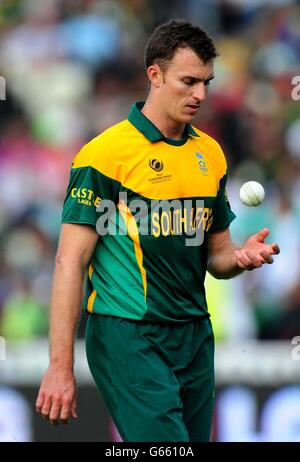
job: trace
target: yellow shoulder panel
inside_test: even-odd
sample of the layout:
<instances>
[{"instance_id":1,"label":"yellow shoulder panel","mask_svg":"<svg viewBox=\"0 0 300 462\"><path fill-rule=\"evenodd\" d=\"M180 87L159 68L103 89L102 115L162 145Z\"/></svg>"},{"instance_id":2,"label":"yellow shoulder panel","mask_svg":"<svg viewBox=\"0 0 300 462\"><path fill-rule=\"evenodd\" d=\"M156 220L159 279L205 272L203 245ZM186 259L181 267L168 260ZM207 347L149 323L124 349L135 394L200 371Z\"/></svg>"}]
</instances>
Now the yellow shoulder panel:
<instances>
[{"instance_id":1,"label":"yellow shoulder panel","mask_svg":"<svg viewBox=\"0 0 300 462\"><path fill-rule=\"evenodd\" d=\"M127 188L145 197L158 200L178 198L204 196L215 197L219 188L219 182L226 172L226 161L222 150L217 142L208 135L195 128L200 137L191 136L183 146L174 146L161 141L152 143L127 120L113 126L84 146L74 159L73 168L91 166L113 180L117 181ZM199 163L200 159L196 154L203 155L203 169Z\"/></svg>"},{"instance_id":2,"label":"yellow shoulder panel","mask_svg":"<svg viewBox=\"0 0 300 462\"><path fill-rule=\"evenodd\" d=\"M124 139L128 140L130 144L132 136L136 130L131 125L128 120L124 120L108 129L93 139L82 148L73 161L73 168L77 168L90 166L98 170L105 175L118 181L120 181L118 169L119 170L120 161L126 161L122 155L122 146L124 146Z\"/></svg>"}]
</instances>

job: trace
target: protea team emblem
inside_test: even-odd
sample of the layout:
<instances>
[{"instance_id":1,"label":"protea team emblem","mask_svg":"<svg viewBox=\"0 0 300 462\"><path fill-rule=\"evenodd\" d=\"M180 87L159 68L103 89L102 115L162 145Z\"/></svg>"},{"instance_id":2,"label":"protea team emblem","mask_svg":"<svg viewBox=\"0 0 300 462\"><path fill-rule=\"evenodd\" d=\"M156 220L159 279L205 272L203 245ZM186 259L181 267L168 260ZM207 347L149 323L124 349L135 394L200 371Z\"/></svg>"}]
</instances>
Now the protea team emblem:
<instances>
[{"instance_id":1,"label":"protea team emblem","mask_svg":"<svg viewBox=\"0 0 300 462\"><path fill-rule=\"evenodd\" d=\"M149 164L150 168L151 168L157 172L158 172L162 171L163 167L164 167L163 162L157 159L149 159Z\"/></svg>"},{"instance_id":2,"label":"protea team emblem","mask_svg":"<svg viewBox=\"0 0 300 462\"><path fill-rule=\"evenodd\" d=\"M205 160L203 155L201 153L197 152L196 151L196 155L198 159L198 163L201 171L202 171L202 173L206 174L208 172L208 168L206 166Z\"/></svg>"}]
</instances>

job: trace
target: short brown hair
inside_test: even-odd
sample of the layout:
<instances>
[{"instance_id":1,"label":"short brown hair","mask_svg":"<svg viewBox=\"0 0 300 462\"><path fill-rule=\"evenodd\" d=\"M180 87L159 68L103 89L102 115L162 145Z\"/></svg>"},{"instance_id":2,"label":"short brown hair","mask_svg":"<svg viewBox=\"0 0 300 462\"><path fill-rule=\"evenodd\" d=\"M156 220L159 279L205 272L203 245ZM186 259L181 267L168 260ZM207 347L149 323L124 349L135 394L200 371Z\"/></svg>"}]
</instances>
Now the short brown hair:
<instances>
[{"instance_id":1,"label":"short brown hair","mask_svg":"<svg viewBox=\"0 0 300 462\"><path fill-rule=\"evenodd\" d=\"M214 42L200 26L196 26L186 21L177 19L160 25L154 30L149 39L146 46L144 60L145 65L147 68L154 63L158 63L160 67L165 68L167 67L168 63L173 57L177 49L182 48L191 48L205 64L215 58L219 55L214 44Z\"/></svg>"}]
</instances>

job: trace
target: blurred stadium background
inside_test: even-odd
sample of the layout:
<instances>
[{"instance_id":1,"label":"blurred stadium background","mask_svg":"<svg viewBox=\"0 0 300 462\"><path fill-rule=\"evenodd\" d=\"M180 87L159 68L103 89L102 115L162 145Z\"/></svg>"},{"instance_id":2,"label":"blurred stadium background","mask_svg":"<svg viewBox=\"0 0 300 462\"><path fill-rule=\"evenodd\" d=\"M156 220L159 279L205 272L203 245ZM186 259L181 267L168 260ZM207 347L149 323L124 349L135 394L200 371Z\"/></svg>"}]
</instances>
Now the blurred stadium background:
<instances>
[{"instance_id":1,"label":"blurred stadium background","mask_svg":"<svg viewBox=\"0 0 300 462\"><path fill-rule=\"evenodd\" d=\"M145 98L147 86L143 62L143 49L148 36L156 25L171 18L180 17L201 24L216 39L221 55L216 62L216 77L207 100L195 124L218 140L226 152L230 179L228 190L231 205L238 217L232 225L232 236L239 243L265 225L271 228L270 240L278 242L282 252L274 264L230 281L207 280L208 299L216 336L216 358L217 388L213 441L300 441L300 328L300 100L292 97L294 76L300 76L300 3L292 0L85 0L1 0L0 5L0 74L6 81L6 100L1 90L0 116L0 441L115 441L118 437L90 377L85 360L83 341L85 318L83 313L78 333L76 366L79 384L79 420L66 427L52 427L34 414L34 405L40 379L47 365L47 323L52 273L60 226L60 217L72 159L82 145L103 130L126 117L133 101ZM248 209L238 201L238 190L243 181L251 179L259 181L266 186L266 200L259 208Z\"/></svg>"}]
</instances>

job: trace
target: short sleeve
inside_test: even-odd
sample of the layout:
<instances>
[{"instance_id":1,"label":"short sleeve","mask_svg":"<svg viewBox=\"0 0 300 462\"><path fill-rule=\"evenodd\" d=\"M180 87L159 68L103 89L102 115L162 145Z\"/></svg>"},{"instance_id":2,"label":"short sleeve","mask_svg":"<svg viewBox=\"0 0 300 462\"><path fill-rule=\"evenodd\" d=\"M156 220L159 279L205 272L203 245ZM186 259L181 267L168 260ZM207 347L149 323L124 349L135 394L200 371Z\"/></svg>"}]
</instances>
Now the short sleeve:
<instances>
[{"instance_id":1,"label":"short sleeve","mask_svg":"<svg viewBox=\"0 0 300 462\"><path fill-rule=\"evenodd\" d=\"M213 221L212 225L210 229L210 233L220 231L229 227L231 222L236 218L236 216L231 209L231 207L227 196L226 189L227 174L225 174L220 181L220 185L213 211Z\"/></svg>"},{"instance_id":2,"label":"short sleeve","mask_svg":"<svg viewBox=\"0 0 300 462\"><path fill-rule=\"evenodd\" d=\"M113 201L114 203L116 201L118 185L116 181L104 175L92 166L83 166L85 167L73 168L71 170L70 179L63 207L62 218L62 223L69 223L88 224L96 227L96 223L99 216L96 209L98 204L104 199Z\"/></svg>"}]
</instances>

